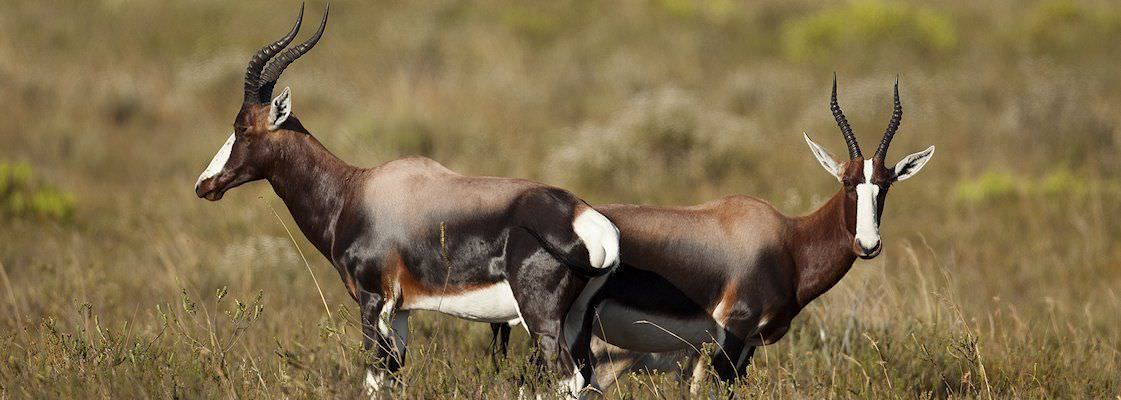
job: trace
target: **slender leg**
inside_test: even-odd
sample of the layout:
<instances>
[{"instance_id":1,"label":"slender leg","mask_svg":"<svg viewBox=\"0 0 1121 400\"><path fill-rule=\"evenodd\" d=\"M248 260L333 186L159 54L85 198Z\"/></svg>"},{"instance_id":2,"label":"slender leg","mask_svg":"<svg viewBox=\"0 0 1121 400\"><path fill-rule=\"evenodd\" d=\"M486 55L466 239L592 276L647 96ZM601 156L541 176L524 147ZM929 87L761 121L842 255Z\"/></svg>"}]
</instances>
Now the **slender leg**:
<instances>
[{"instance_id":1,"label":"slender leg","mask_svg":"<svg viewBox=\"0 0 1121 400\"><path fill-rule=\"evenodd\" d=\"M715 371L722 384L724 390L730 395L732 387L736 380L746 374L747 367L754 352L755 346L749 346L741 339L737 337L730 332L726 332L726 336L721 346L723 350L717 349L712 356L712 363Z\"/></svg>"},{"instance_id":2,"label":"slender leg","mask_svg":"<svg viewBox=\"0 0 1121 400\"><path fill-rule=\"evenodd\" d=\"M363 320L363 345L368 350L374 350L374 360L367 370L365 385L367 394L373 396L386 387L386 377L390 379L390 384L397 384L395 375L404 365L409 312L405 311L395 312L393 299L386 300L378 294L363 292L360 296L360 300L363 304L362 314Z\"/></svg>"},{"instance_id":3,"label":"slender leg","mask_svg":"<svg viewBox=\"0 0 1121 400\"><path fill-rule=\"evenodd\" d=\"M591 344L593 333L593 324L595 320L595 308L598 301L598 292L610 276L592 277L583 288L565 316L564 334L565 344L574 361L583 384L591 386L596 389L601 389L595 380L594 363L595 357L591 348Z\"/></svg>"},{"instance_id":4,"label":"slender leg","mask_svg":"<svg viewBox=\"0 0 1121 400\"><path fill-rule=\"evenodd\" d=\"M552 256L543 250L539 250L516 262L519 267L510 277L511 285L522 319L534 340L535 346L532 361L542 369L557 373L564 377L560 383L563 396L575 397L578 390L583 388L585 380L580 373L577 363L564 339L564 327L565 317L570 306L576 299L586 282L562 265Z\"/></svg>"},{"instance_id":5,"label":"slender leg","mask_svg":"<svg viewBox=\"0 0 1121 400\"><path fill-rule=\"evenodd\" d=\"M492 332L491 351L492 361L496 369L499 367L499 360L507 358L509 340L511 333L511 326L507 323L491 323L490 325Z\"/></svg>"},{"instance_id":6,"label":"slender leg","mask_svg":"<svg viewBox=\"0 0 1121 400\"><path fill-rule=\"evenodd\" d=\"M379 294L363 291L358 294L361 310L363 341L363 347L368 354L383 340L377 328L378 316L384 302L383 298ZM384 367L380 349L373 352L374 359L367 368L364 386L367 395L372 396L381 390L384 379Z\"/></svg>"}]
</instances>

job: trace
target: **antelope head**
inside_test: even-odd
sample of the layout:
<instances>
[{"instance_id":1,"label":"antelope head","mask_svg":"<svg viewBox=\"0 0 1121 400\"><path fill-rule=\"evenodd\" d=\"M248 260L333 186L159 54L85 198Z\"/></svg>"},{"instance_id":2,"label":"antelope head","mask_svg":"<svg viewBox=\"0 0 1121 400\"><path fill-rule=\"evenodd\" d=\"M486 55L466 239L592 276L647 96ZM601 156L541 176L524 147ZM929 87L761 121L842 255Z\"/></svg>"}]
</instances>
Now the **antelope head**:
<instances>
[{"instance_id":1,"label":"antelope head","mask_svg":"<svg viewBox=\"0 0 1121 400\"><path fill-rule=\"evenodd\" d=\"M837 101L836 77L834 75L830 107L847 145L850 158L847 162L839 162L825 149L814 142L804 133L805 139L813 154L822 166L843 184L844 197L843 206L844 223L847 231L853 236L852 250L858 258L869 259L876 257L881 251L879 225L888 191L893 183L910 178L923 168L933 155L935 147L931 146L922 151L908 155L890 168L886 162L887 151L892 139L898 128L903 112L899 97L899 87L897 79L894 90L894 109L889 124L873 157L869 159L864 158L854 135Z\"/></svg>"},{"instance_id":2,"label":"antelope head","mask_svg":"<svg viewBox=\"0 0 1121 400\"><path fill-rule=\"evenodd\" d=\"M301 25L303 14L303 5L293 27L287 35L259 50L249 61L244 81L244 101L233 123L233 131L198 179L195 186L197 196L213 201L220 200L226 191L245 183L265 178L268 169L284 156L285 143L295 136L302 137L310 135L292 114L291 90L286 87L281 94L270 100L276 82L286 67L313 47L324 33L329 9L328 3L317 32L304 42L280 53L294 39Z\"/></svg>"}]
</instances>

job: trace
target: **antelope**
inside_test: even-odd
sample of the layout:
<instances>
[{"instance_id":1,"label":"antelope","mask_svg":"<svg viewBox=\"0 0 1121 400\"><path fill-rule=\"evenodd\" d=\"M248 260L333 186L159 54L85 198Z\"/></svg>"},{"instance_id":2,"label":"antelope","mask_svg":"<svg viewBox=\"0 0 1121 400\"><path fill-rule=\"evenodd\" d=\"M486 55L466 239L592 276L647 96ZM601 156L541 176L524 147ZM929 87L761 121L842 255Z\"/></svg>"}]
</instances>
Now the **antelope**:
<instances>
[{"instance_id":1,"label":"antelope","mask_svg":"<svg viewBox=\"0 0 1121 400\"><path fill-rule=\"evenodd\" d=\"M563 390L584 386L575 367L586 363L588 343L563 342L563 317L589 277L604 275L618 266L620 237L613 223L568 191L525 180L461 175L432 160L418 157L398 159L370 169L351 166L328 151L293 114L290 87L270 100L276 82L287 66L313 48L323 35L330 5L326 6L319 29L305 42L280 52L294 40L302 22L303 6L290 33L257 51L248 62L244 84L244 101L234 120L233 131L195 183L196 196L218 202L226 191L251 181L266 180L287 207L302 233L335 267L349 294L360 305L364 348L374 353L374 362L367 367L365 387L370 395L390 386L400 386L394 373L404 366L410 310L430 310L473 321L490 322L523 321L541 353L535 361L558 368L569 377L559 383Z\"/></svg>"},{"instance_id":2,"label":"antelope","mask_svg":"<svg viewBox=\"0 0 1121 400\"><path fill-rule=\"evenodd\" d=\"M788 217L760 198L738 195L688 207L662 207L614 204L595 207L617 225L621 232L622 265L612 274L590 280L568 317L591 319L591 333L609 344L636 352L659 353L700 348L705 342L719 345L710 362L721 381L727 383L743 375L756 347L774 343L786 333L792 320L805 306L834 286L849 270L857 258L872 259L882 251L879 227L888 191L894 183L914 176L932 158L934 146L907 156L892 167L886 163L887 151L903 115L897 79L894 91L894 107L890 122L874 155L866 160L838 103L835 75L829 106L848 147L849 161L841 162L803 133L805 141L819 164L842 184L842 188L818 209L806 216ZM567 331L573 340L589 331ZM590 369L585 369L585 380L595 383ZM694 389L703 375L694 369ZM502 325L492 326L501 335Z\"/></svg>"}]
</instances>

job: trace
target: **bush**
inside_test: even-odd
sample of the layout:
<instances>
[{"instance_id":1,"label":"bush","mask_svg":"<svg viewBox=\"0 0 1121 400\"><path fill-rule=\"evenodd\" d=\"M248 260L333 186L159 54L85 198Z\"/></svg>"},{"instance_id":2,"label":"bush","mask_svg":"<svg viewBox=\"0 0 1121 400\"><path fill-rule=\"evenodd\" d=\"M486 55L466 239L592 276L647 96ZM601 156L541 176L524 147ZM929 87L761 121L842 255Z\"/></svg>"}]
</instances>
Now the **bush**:
<instances>
[{"instance_id":1,"label":"bush","mask_svg":"<svg viewBox=\"0 0 1121 400\"><path fill-rule=\"evenodd\" d=\"M698 190L698 181L718 184L729 177L741 175L752 167L753 152L758 140L754 122L711 107L678 90L666 89L639 97L604 124L585 126L573 133L570 140L546 160L543 171L549 182L558 182L581 191L611 193L614 199L649 200L651 193L640 188L656 188L657 200L682 201Z\"/></svg>"},{"instance_id":2,"label":"bush","mask_svg":"<svg viewBox=\"0 0 1121 400\"><path fill-rule=\"evenodd\" d=\"M957 200L971 203L976 203L1003 200L1013 197L1017 192L1017 185L1016 178L1010 174L1002 172L988 171L974 179L962 181L958 183L955 191L955 196Z\"/></svg>"},{"instance_id":3,"label":"bush","mask_svg":"<svg viewBox=\"0 0 1121 400\"><path fill-rule=\"evenodd\" d=\"M956 186L955 197L958 201L972 203L990 203L1011 199L1015 197L1034 198L1046 198L1057 201L1081 201L1086 199L1090 193L1091 181L1076 175L1069 168L1061 167L1050 171L1038 178L1017 176L1004 172L988 171L974 179L961 181ZM1102 188L1103 182L1092 182Z\"/></svg>"},{"instance_id":4,"label":"bush","mask_svg":"<svg viewBox=\"0 0 1121 400\"><path fill-rule=\"evenodd\" d=\"M71 195L55 188L36 182L33 178L33 172L29 165L22 163L12 164L0 163L0 215L19 217L28 216L42 219L59 220L69 219L73 214L74 209L73 200Z\"/></svg>"},{"instance_id":5,"label":"bush","mask_svg":"<svg viewBox=\"0 0 1121 400\"><path fill-rule=\"evenodd\" d=\"M1121 10L1116 8L1090 9L1081 6L1070 0L1044 0L1036 3L1025 18L1021 37L1022 45L1028 52L1055 56L1081 54L1103 50L1108 51L1116 49L1116 42L1121 39Z\"/></svg>"},{"instance_id":6,"label":"bush","mask_svg":"<svg viewBox=\"0 0 1121 400\"><path fill-rule=\"evenodd\" d=\"M954 23L946 14L929 9L898 3L892 3L876 0L860 0L841 7L822 10L806 17L792 20L784 24L781 38L784 52L788 57L799 60L831 59L843 54L856 54L869 59L876 59L892 53L903 53L913 55L923 55L944 53L953 49L958 41Z\"/></svg>"}]
</instances>

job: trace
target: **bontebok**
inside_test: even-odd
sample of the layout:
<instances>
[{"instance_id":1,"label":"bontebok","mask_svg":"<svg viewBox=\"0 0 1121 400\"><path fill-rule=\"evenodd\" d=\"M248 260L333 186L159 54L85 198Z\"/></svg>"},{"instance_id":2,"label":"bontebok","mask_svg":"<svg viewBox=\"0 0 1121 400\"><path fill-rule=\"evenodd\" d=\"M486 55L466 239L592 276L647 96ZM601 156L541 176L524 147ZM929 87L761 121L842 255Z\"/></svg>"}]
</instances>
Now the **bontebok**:
<instances>
[{"instance_id":1,"label":"bontebok","mask_svg":"<svg viewBox=\"0 0 1121 400\"><path fill-rule=\"evenodd\" d=\"M563 341L563 317L589 277L605 274L618 264L618 232L610 221L569 192L530 181L460 175L427 158L405 158L373 168L354 168L331 154L293 114L290 88L271 99L273 88L284 69L316 44L325 32L327 9L317 32L307 41L283 51L299 31L303 10L289 34L256 52L248 64L244 86L244 101L234 121L234 130L195 184L197 196L218 201L227 190L250 181L266 179L286 205L306 238L335 266L350 295L360 304L366 348L375 351L376 361L367 372L366 384L371 393L380 390L404 362L409 310L432 310L475 321L496 322L522 320L544 354L566 377L561 386L569 390L583 386L575 367L587 364L588 342Z\"/></svg>"},{"instance_id":2,"label":"bontebok","mask_svg":"<svg viewBox=\"0 0 1121 400\"><path fill-rule=\"evenodd\" d=\"M651 353L700 348L705 342L718 344L711 363L721 379L729 381L743 375L756 346L777 342L787 331L792 320L807 304L837 284L858 258L870 259L881 252L879 228L887 194L894 183L913 177L930 159L935 147L907 156L893 166L886 164L887 151L903 115L896 82L892 117L873 157L865 158L838 103L835 79L829 105L846 143L850 158L839 161L804 135L815 159L842 184L840 190L817 210L807 216L790 218L762 200L747 196L732 196L692 207L661 207L626 205L596 206L616 224L622 233L622 266L612 275L593 279L573 308L570 318L594 318L592 333L607 342L629 350ZM567 332L576 342L582 339L579 332ZM697 380L706 374L693 373Z\"/></svg>"}]
</instances>

